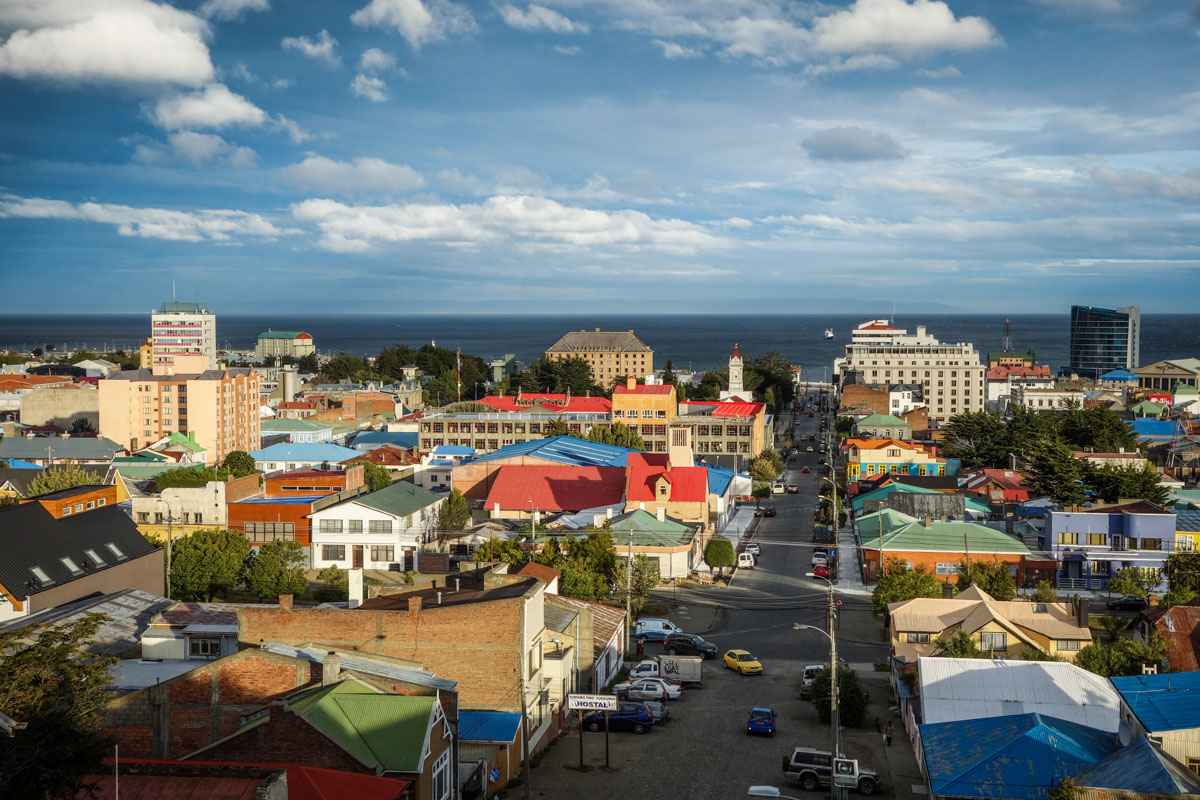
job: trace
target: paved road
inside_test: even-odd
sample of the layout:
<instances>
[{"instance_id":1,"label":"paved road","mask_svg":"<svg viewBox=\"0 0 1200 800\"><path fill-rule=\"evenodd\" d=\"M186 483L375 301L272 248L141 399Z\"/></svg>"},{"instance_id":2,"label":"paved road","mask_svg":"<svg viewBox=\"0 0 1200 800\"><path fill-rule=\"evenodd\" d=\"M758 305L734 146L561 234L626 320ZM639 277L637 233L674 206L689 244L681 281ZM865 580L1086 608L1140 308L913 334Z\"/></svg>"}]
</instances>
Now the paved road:
<instances>
[{"instance_id":1,"label":"paved road","mask_svg":"<svg viewBox=\"0 0 1200 800\"><path fill-rule=\"evenodd\" d=\"M817 494L817 454L800 453L786 482L800 484L800 494L775 496L767 502L777 507L777 517L762 519L754 539L763 548L757 569L739 571L730 587L678 593L680 602L692 604L693 612L675 619L687 629L689 620L713 619L710 631L697 630L721 649L745 648L757 655L765 665L765 675L742 677L722 668L720 659L704 663L704 687L688 690L670 705L670 722L642 736L625 733L610 734L611 770L603 770L604 735L585 733L585 758L590 771L578 772L578 731L557 742L534 773L533 796L550 798L577 796L613 798L706 797L744 797L748 786L761 783L783 787L785 794L803 795L802 789L782 783L781 757L796 745L831 747L831 729L819 722L812 704L798 700L798 678L805 665L828 662L829 639L817 631L792 629L795 621L824 628L829 601L828 583L803 576L811 569L813 512ZM886 785L878 796L910 798L912 784L919 783L915 763L902 735L886 752L879 732L890 713L886 673L873 673L868 666L860 673L871 694L872 703L865 729L844 729L843 750L882 774ZM888 650L880 635L881 626L863 597L844 597L838 633L839 660L864 666L884 659ZM779 714L779 733L773 738L747 737L743 722L753 706L770 706ZM797 419L799 433L817 433L819 417ZM715 616L695 612L720 607ZM508 795L520 798L524 789L514 789ZM813 798L828 797L827 792L811 794ZM811 474L798 471L807 464Z\"/></svg>"}]
</instances>

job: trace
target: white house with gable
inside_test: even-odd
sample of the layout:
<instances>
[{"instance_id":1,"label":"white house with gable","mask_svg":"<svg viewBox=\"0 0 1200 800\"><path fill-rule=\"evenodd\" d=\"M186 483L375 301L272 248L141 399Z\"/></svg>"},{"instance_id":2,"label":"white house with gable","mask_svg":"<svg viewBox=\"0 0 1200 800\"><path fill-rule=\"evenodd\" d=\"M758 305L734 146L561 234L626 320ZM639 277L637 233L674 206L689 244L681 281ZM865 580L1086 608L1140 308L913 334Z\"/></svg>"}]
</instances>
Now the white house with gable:
<instances>
[{"instance_id":1,"label":"white house with gable","mask_svg":"<svg viewBox=\"0 0 1200 800\"><path fill-rule=\"evenodd\" d=\"M406 482L397 482L385 488L319 510L309 515L312 522L312 569L334 566L347 569L358 568L403 571L418 569L418 551L434 538L438 512L446 497Z\"/></svg>"}]
</instances>

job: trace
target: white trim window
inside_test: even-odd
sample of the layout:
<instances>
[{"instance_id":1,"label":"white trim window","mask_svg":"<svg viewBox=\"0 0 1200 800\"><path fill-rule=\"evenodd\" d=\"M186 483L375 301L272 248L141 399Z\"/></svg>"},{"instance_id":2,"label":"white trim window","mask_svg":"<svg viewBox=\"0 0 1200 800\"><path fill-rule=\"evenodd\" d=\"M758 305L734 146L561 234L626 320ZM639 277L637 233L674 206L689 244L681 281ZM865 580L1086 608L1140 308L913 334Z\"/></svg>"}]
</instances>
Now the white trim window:
<instances>
[{"instance_id":1,"label":"white trim window","mask_svg":"<svg viewBox=\"0 0 1200 800\"><path fill-rule=\"evenodd\" d=\"M432 800L446 800L450 793L450 749L446 748L438 757L434 765L432 775Z\"/></svg>"}]
</instances>

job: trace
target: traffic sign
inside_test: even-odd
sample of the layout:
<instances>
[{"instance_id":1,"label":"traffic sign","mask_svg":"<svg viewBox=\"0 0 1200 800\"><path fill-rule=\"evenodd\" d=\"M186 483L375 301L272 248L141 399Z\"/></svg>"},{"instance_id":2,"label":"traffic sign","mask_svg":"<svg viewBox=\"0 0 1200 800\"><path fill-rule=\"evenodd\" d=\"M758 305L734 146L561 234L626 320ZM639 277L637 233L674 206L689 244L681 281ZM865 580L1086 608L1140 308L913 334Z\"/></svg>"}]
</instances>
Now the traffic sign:
<instances>
[{"instance_id":1,"label":"traffic sign","mask_svg":"<svg viewBox=\"0 0 1200 800\"><path fill-rule=\"evenodd\" d=\"M569 710L596 711L618 711L618 701L616 695L583 694L571 693L567 696Z\"/></svg>"},{"instance_id":2,"label":"traffic sign","mask_svg":"<svg viewBox=\"0 0 1200 800\"><path fill-rule=\"evenodd\" d=\"M842 607L843 603L842 599L838 598L835 601L837 607Z\"/></svg>"}]
</instances>

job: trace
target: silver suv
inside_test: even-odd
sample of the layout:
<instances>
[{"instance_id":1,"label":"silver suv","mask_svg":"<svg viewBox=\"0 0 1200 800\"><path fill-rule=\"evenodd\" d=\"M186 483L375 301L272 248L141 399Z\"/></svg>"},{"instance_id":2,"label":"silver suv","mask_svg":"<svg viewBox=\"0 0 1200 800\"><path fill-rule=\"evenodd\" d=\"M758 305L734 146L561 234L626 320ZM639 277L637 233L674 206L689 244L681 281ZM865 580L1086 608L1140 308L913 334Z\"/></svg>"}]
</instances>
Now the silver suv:
<instances>
[{"instance_id":1,"label":"silver suv","mask_svg":"<svg viewBox=\"0 0 1200 800\"><path fill-rule=\"evenodd\" d=\"M805 791L812 791L821 786L828 786L831 780L832 770L832 757L830 751L826 751L803 747L796 747L790 756L783 756L783 769L785 777L796 780ZM873 795L879 786L879 777L874 771L860 767L857 790L861 795Z\"/></svg>"}]
</instances>

